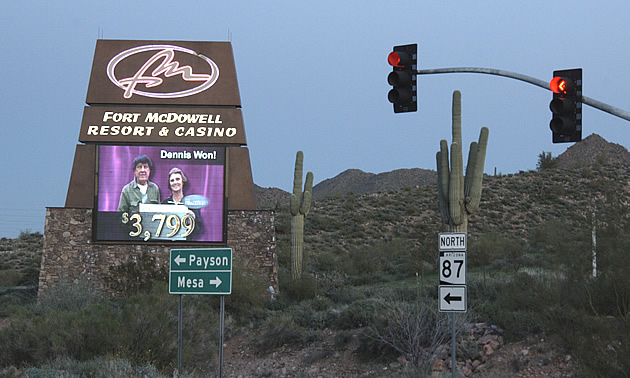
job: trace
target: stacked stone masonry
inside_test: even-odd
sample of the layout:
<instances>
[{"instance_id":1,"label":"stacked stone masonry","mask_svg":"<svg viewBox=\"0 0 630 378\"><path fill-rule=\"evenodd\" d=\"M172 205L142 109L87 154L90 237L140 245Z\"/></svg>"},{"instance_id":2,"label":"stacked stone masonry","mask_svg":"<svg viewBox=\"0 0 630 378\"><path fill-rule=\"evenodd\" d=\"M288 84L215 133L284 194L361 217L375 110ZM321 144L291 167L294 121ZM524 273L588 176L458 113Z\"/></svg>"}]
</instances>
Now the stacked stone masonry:
<instances>
[{"instance_id":1,"label":"stacked stone masonry","mask_svg":"<svg viewBox=\"0 0 630 378\"><path fill-rule=\"evenodd\" d=\"M133 261L146 252L155 258L158 266L169 264L169 252L171 248L181 246L161 244L113 244L93 243L92 238L92 210L76 208L47 208L44 237L44 246L39 281L39 294L61 282L78 283L83 280L90 282L91 286L104 293L112 294L106 284L106 279L109 275L110 267ZM260 272L269 278L269 283L278 291L278 274L274 219L275 215L273 211L229 211L228 216L228 246L233 248L234 265L242 264L246 269ZM196 245L190 247L212 247L203 245Z\"/></svg>"}]
</instances>

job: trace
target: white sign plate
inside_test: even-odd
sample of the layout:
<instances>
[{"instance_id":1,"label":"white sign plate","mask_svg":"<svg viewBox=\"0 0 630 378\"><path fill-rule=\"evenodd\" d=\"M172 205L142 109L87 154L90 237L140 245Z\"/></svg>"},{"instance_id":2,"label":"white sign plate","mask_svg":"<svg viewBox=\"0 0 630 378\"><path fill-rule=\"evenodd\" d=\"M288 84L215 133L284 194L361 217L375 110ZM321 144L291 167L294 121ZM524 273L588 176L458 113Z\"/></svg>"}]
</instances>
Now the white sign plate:
<instances>
[{"instance_id":1,"label":"white sign plate","mask_svg":"<svg viewBox=\"0 0 630 378\"><path fill-rule=\"evenodd\" d=\"M439 251L467 251L467 240L466 233L460 233L455 232L451 233L439 233Z\"/></svg>"},{"instance_id":2,"label":"white sign plate","mask_svg":"<svg viewBox=\"0 0 630 378\"><path fill-rule=\"evenodd\" d=\"M466 252L461 251L459 252L440 252L439 263L439 275L440 285L466 285Z\"/></svg>"},{"instance_id":3,"label":"white sign plate","mask_svg":"<svg viewBox=\"0 0 630 378\"><path fill-rule=\"evenodd\" d=\"M466 286L439 286L439 292L438 290L439 300L439 312L466 312L467 308L467 293Z\"/></svg>"}]
</instances>

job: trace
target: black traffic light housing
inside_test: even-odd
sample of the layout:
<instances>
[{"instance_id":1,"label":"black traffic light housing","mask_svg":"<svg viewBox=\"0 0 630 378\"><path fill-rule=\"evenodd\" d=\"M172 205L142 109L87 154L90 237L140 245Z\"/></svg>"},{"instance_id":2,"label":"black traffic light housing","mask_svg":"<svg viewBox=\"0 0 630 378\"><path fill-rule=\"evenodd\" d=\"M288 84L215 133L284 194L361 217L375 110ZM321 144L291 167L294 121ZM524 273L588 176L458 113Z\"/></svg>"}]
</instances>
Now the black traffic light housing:
<instances>
[{"instance_id":1,"label":"black traffic light housing","mask_svg":"<svg viewBox=\"0 0 630 378\"><path fill-rule=\"evenodd\" d=\"M394 113L411 112L417 111L417 43L408 45L394 46L393 50L388 57L388 63L392 66L392 70L387 79L389 84L393 87L388 94L388 99L393 105Z\"/></svg>"},{"instance_id":2,"label":"black traffic light housing","mask_svg":"<svg viewBox=\"0 0 630 378\"><path fill-rule=\"evenodd\" d=\"M576 69L558 70L553 72L553 78L550 83L550 88L553 93L553 98L549 105L552 115L552 119L549 124L553 134L553 143L578 142L582 140L582 68Z\"/></svg>"}]
</instances>

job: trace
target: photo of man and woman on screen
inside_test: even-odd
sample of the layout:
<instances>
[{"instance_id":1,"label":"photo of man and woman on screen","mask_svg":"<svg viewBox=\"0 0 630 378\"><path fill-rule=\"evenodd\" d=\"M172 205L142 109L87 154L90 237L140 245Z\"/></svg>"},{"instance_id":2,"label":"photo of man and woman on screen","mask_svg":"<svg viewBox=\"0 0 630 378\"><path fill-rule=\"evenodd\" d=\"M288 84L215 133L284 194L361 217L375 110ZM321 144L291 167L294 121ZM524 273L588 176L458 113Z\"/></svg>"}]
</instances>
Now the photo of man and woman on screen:
<instances>
[{"instance_id":1,"label":"photo of man and woman on screen","mask_svg":"<svg viewBox=\"0 0 630 378\"><path fill-rule=\"evenodd\" d=\"M214 147L182 147L138 146L99 146L98 195L98 205L95 228L97 240L177 241L223 242L225 238L224 188L225 184L225 149Z\"/></svg>"}]
</instances>

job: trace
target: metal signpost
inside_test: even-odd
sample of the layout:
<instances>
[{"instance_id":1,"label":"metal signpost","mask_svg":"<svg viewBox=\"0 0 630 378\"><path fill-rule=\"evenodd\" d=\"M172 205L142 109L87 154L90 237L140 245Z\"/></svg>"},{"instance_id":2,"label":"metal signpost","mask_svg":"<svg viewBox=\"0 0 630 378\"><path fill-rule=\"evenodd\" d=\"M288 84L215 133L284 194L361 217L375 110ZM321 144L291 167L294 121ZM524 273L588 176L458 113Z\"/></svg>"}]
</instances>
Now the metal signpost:
<instances>
[{"instance_id":1,"label":"metal signpost","mask_svg":"<svg viewBox=\"0 0 630 378\"><path fill-rule=\"evenodd\" d=\"M224 327L224 301L225 295L230 295L232 287L232 248L191 248L185 249L175 248L170 250L169 279L169 294L179 294L178 329L178 374L181 375L182 326L182 300L183 294L193 294L220 295L220 325L219 376L222 377Z\"/></svg>"},{"instance_id":2,"label":"metal signpost","mask_svg":"<svg viewBox=\"0 0 630 378\"><path fill-rule=\"evenodd\" d=\"M455 312L466 312L467 308L466 265L466 260L467 238L466 233L439 233L439 288L438 292L439 308L439 312L451 312L451 316L452 330L451 345L452 367L451 365L452 376L455 377L456 365L456 339Z\"/></svg>"}]
</instances>

